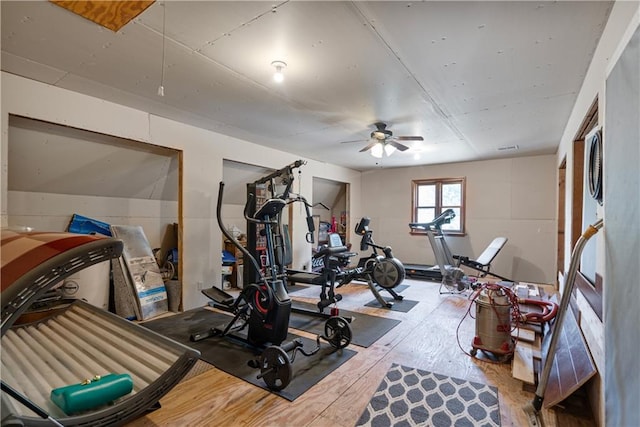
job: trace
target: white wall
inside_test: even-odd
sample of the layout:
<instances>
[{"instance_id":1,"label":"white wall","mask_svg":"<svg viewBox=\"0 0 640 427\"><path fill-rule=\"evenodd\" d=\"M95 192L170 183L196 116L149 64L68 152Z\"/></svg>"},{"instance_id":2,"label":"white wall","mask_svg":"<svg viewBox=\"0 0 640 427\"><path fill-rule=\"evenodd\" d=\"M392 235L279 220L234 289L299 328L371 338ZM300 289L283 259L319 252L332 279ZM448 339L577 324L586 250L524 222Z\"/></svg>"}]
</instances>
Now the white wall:
<instances>
[{"instance_id":1,"label":"white wall","mask_svg":"<svg viewBox=\"0 0 640 427\"><path fill-rule=\"evenodd\" d=\"M466 177L466 237L448 237L447 242L453 253L476 258L494 238L500 236L508 237L509 241L492 264L492 271L515 280L542 283L555 283L556 205L555 198L556 173L554 156L550 155L405 168L377 170L363 174L363 213L372 219L370 227L374 232L374 240L379 244L392 246L395 256L405 263L435 264L433 252L425 236L410 235L408 224L411 220L411 181L418 179Z\"/></svg>"},{"instance_id":2,"label":"white wall","mask_svg":"<svg viewBox=\"0 0 640 427\"><path fill-rule=\"evenodd\" d=\"M223 158L278 169L296 160L300 157L208 131L127 107L2 72L1 84L2 90L2 150L0 154L2 173L0 177L2 226L8 225L7 156L9 114L13 114L175 149L183 151L182 199L182 245L180 254L182 258L183 304L186 309L204 305L206 301L199 289L218 282L220 275L220 251L222 236L215 219L215 211L218 183L222 180ZM350 183L353 193L350 210L358 214L360 201L360 172L310 160L302 167L301 194L312 194L312 181L314 176ZM306 231L304 216L294 209L293 228L294 268L301 268L311 249L303 237Z\"/></svg>"},{"instance_id":3,"label":"white wall","mask_svg":"<svg viewBox=\"0 0 640 427\"><path fill-rule=\"evenodd\" d=\"M9 226L27 226L36 230L59 231L66 231L73 213L75 213L114 225L141 225L152 248L160 247L167 229L167 225L177 222L178 202L108 197L82 196L61 194L9 191L8 197L7 222Z\"/></svg>"},{"instance_id":4,"label":"white wall","mask_svg":"<svg viewBox=\"0 0 640 427\"><path fill-rule=\"evenodd\" d=\"M640 341L640 315L638 308L640 293L637 280L640 275L640 173L637 168L640 161L640 54L640 26L629 44L629 49L609 76L606 89L606 117L605 170L609 169L613 173L605 173L605 192L604 219L606 223L605 241L607 285L605 289L605 354L607 362L605 370L606 411L608 423L612 425L640 425L640 413L636 407L640 399L640 383L626 380L629 372L640 372L640 366L637 355L638 345ZM636 95L629 96L630 91Z\"/></svg>"},{"instance_id":5,"label":"white wall","mask_svg":"<svg viewBox=\"0 0 640 427\"><path fill-rule=\"evenodd\" d=\"M147 144L134 142L102 134L94 133L11 115L9 120L8 167L7 176L9 189L8 193L7 220L9 226L27 226L37 230L65 231L74 213L115 225L141 225L152 248L161 247L168 226L178 221L179 152Z\"/></svg>"},{"instance_id":6,"label":"white wall","mask_svg":"<svg viewBox=\"0 0 640 427\"><path fill-rule=\"evenodd\" d=\"M606 283L604 305L604 343L606 363L605 370L605 412L607 425L640 425L640 381L628 373L640 373L640 362L637 354L640 341L640 313L637 306L640 301L640 288L637 283L640 272L640 174L638 167L640 160L640 11L630 29L636 28L633 35L618 62L608 75L605 94L604 171L604 217L605 227L604 242Z\"/></svg>"},{"instance_id":7,"label":"white wall","mask_svg":"<svg viewBox=\"0 0 640 427\"><path fill-rule=\"evenodd\" d=\"M565 219L565 229L571 230L573 178L573 142L578 130L594 99L598 96L599 123L604 127L605 164L604 169L605 195L605 208L598 208L597 217L604 218L604 229L587 244L596 246L595 271L603 277L605 323L599 322L594 312L579 291L577 300L582 320L580 325L598 369L598 376L590 393L592 407L599 425L637 425L631 419L638 416L637 398L640 393L637 375L628 375L640 371L636 350L619 353L618 348L624 345L610 340L605 347L605 336L611 336L607 329L615 328L615 324L607 324L607 316L614 316L624 325L629 319L627 314L637 312L637 298L633 298L624 287L635 287L638 283L614 283L612 275L606 271L605 261L610 255L606 251L607 228L616 225L609 222L617 219L605 217L607 199L622 197L626 205L638 204L640 197L637 190L628 191L634 187L615 189L622 194L611 195L612 188L606 184L608 179L619 177L622 170L619 164L611 164L607 159L607 128L612 124L605 122L606 102L605 82L609 73L640 22L640 1L616 1L598 45L561 140L556 161L558 165L566 158L567 171L566 176ZM624 342L637 348L639 330L637 320L631 329L624 332ZM637 156L638 140L615 141L621 151ZM608 295L612 292L622 292L622 299L629 306L618 306L608 310ZM572 248L568 232L564 244L566 254L570 254ZM565 272L568 268L570 257L565 255ZM624 393L623 400L618 393L635 389L635 393ZM630 232L629 239L637 241L638 236ZM615 376L605 376L605 372L617 372ZM639 97L639 93L632 93L630 97ZM636 116L635 121L636 128L639 120ZM620 265L620 272L626 268ZM637 172L637 164L633 168Z\"/></svg>"}]
</instances>

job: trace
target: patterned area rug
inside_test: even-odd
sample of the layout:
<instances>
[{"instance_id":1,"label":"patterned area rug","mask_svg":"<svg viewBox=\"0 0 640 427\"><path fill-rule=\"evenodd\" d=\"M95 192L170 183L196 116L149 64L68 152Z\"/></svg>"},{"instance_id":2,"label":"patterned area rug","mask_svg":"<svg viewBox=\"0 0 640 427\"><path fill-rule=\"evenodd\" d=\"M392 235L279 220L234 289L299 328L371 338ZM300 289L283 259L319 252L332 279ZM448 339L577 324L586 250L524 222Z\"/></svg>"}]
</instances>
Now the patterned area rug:
<instances>
[{"instance_id":1,"label":"patterned area rug","mask_svg":"<svg viewBox=\"0 0 640 427\"><path fill-rule=\"evenodd\" d=\"M497 388L477 383L450 377L400 365L393 364L357 422L357 426L385 427L390 426L430 426L439 427L452 426L457 427L500 426L500 415Z\"/></svg>"}]
</instances>

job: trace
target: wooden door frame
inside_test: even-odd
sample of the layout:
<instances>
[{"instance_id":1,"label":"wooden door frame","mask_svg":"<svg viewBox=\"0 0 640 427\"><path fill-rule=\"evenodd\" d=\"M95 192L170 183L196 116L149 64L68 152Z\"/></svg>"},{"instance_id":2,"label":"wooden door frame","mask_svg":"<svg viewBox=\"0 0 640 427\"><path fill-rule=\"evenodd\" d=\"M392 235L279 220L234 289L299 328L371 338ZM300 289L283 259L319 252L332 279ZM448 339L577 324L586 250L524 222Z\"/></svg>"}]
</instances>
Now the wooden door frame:
<instances>
[{"instance_id":1,"label":"wooden door frame","mask_svg":"<svg viewBox=\"0 0 640 427\"><path fill-rule=\"evenodd\" d=\"M558 209L557 232L557 268L558 276L564 273L565 249L565 221L566 215L565 211L566 207L565 199L566 195L566 155L560 165L558 171ZM557 287L560 288L561 283L558 282Z\"/></svg>"},{"instance_id":2,"label":"wooden door frame","mask_svg":"<svg viewBox=\"0 0 640 427\"><path fill-rule=\"evenodd\" d=\"M586 115L574 139L573 147L573 185L572 202L571 247L573 247L582 233L582 221L584 193L584 162L585 140L586 136L598 123L598 98L596 97ZM601 276L596 273L595 282L592 284L579 270L576 276L574 292L580 290L599 319L603 321L603 281Z\"/></svg>"}]
</instances>

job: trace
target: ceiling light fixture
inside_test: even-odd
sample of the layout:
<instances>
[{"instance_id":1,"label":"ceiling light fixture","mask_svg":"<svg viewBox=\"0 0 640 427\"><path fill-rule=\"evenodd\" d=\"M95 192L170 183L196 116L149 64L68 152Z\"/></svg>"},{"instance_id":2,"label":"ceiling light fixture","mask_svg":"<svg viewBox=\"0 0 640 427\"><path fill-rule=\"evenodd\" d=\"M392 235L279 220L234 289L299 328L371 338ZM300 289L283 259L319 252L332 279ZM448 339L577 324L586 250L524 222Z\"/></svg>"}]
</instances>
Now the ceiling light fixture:
<instances>
[{"instance_id":1,"label":"ceiling light fixture","mask_svg":"<svg viewBox=\"0 0 640 427\"><path fill-rule=\"evenodd\" d=\"M166 12L166 2L163 2L162 6L163 8L163 14L162 37L162 55L161 74L161 78L160 85L158 88L157 95L164 98L164 80L165 58L165 42Z\"/></svg>"},{"instance_id":2,"label":"ceiling light fixture","mask_svg":"<svg viewBox=\"0 0 640 427\"><path fill-rule=\"evenodd\" d=\"M273 61L271 64L276 70L273 77L276 82L280 83L284 80L284 76L282 70L287 67L286 63L282 61Z\"/></svg>"},{"instance_id":3,"label":"ceiling light fixture","mask_svg":"<svg viewBox=\"0 0 640 427\"><path fill-rule=\"evenodd\" d=\"M371 155L376 158L382 158L384 149L382 143L376 143L371 149Z\"/></svg>"}]
</instances>

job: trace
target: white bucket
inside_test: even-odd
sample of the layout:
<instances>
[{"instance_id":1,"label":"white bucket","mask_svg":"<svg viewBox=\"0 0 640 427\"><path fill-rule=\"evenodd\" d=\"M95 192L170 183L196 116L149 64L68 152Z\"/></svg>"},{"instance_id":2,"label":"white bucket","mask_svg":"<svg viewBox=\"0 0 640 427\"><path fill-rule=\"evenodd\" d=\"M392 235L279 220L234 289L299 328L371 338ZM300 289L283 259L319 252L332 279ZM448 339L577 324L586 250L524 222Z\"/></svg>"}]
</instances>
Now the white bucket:
<instances>
[{"instance_id":1,"label":"white bucket","mask_svg":"<svg viewBox=\"0 0 640 427\"><path fill-rule=\"evenodd\" d=\"M104 261L82 270L65 279L61 288L63 294L67 297L81 299L92 305L108 311L109 299L109 283L110 261Z\"/></svg>"}]
</instances>

